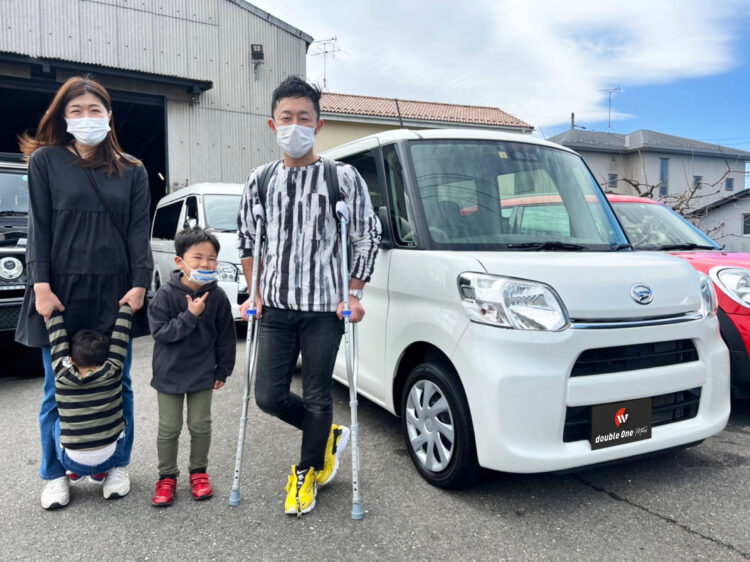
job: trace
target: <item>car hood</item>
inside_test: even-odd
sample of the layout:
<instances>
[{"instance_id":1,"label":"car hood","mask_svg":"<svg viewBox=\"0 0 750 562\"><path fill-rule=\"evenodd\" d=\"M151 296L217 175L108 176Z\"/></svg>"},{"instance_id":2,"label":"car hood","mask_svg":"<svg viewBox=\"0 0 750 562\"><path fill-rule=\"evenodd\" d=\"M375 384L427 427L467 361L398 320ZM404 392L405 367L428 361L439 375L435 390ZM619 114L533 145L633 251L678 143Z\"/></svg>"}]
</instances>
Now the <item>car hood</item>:
<instances>
[{"instance_id":1,"label":"car hood","mask_svg":"<svg viewBox=\"0 0 750 562\"><path fill-rule=\"evenodd\" d=\"M488 273L543 282L552 287L561 298L572 320L581 321L594 321L645 318L676 315L699 310L701 305L699 278L694 269L685 261L668 255L630 252L487 252L473 254ZM653 302L646 305L638 304L630 294L633 287L641 284L647 285L653 292Z\"/></svg>"},{"instance_id":2,"label":"car hood","mask_svg":"<svg viewBox=\"0 0 750 562\"><path fill-rule=\"evenodd\" d=\"M744 253L724 252L718 251L708 252L703 251L699 252L674 252L670 254L686 260L697 269L701 271L706 272L714 267L720 266L725 267L736 267L750 269L750 253Z\"/></svg>"}]
</instances>

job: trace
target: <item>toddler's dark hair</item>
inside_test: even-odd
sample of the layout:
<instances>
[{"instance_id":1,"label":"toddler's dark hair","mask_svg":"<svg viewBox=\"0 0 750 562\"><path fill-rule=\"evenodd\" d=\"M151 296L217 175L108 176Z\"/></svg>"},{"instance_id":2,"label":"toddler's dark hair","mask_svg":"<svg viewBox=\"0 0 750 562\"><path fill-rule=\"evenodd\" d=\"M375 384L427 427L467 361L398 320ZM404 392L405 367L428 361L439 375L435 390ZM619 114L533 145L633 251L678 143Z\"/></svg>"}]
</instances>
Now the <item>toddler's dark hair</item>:
<instances>
[{"instance_id":1,"label":"toddler's dark hair","mask_svg":"<svg viewBox=\"0 0 750 562\"><path fill-rule=\"evenodd\" d=\"M220 248L220 244L217 238L200 227L194 227L180 231L175 238L175 251L177 256L183 258L188 249L193 246L205 242L210 242L218 255Z\"/></svg>"},{"instance_id":2,"label":"toddler's dark hair","mask_svg":"<svg viewBox=\"0 0 750 562\"><path fill-rule=\"evenodd\" d=\"M307 98L312 102L318 119L320 118L320 101L322 94L321 90L316 86L310 84L298 76L289 76L277 86L272 95L272 99L271 116L276 108L280 99L287 98Z\"/></svg>"},{"instance_id":3,"label":"toddler's dark hair","mask_svg":"<svg viewBox=\"0 0 750 562\"><path fill-rule=\"evenodd\" d=\"M71 339L70 348L72 361L79 367L85 367L100 366L104 364L107 359L109 344L109 337L96 330L84 329L75 333Z\"/></svg>"}]
</instances>

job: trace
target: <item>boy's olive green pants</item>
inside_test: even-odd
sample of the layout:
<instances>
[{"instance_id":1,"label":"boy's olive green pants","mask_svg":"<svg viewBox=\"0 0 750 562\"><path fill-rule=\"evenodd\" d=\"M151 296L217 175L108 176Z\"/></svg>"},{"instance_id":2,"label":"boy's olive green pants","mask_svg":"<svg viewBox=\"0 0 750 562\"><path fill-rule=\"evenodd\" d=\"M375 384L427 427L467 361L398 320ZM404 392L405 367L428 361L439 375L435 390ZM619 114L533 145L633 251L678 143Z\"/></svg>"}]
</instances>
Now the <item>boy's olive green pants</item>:
<instances>
[{"instance_id":1,"label":"boy's olive green pants","mask_svg":"<svg viewBox=\"0 0 750 562\"><path fill-rule=\"evenodd\" d=\"M167 394L157 391L159 418L157 444L159 475L179 475L179 470L177 464L178 444L183 422L183 402L187 401L187 424L190 434L190 445L189 470L206 469L208 464L208 456L211 440L211 404L213 389L184 394Z\"/></svg>"}]
</instances>

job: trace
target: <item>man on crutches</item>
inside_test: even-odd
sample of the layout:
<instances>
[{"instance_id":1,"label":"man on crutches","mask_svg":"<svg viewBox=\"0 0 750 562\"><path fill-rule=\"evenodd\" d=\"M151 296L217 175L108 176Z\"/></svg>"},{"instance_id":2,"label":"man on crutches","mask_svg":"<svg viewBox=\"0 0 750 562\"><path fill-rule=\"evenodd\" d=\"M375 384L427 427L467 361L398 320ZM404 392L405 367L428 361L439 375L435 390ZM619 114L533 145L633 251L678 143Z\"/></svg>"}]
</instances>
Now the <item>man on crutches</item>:
<instances>
[{"instance_id":1,"label":"man on crutches","mask_svg":"<svg viewBox=\"0 0 750 562\"><path fill-rule=\"evenodd\" d=\"M353 166L320 159L313 151L314 136L323 126L319 109L320 91L297 77L289 77L273 92L270 125L284 154L283 160L262 166L252 171L246 184L238 219L238 236L244 274L252 293L253 269L256 256L260 258L255 304L249 299L240 307L244 317L249 308L260 318L255 389L256 402L261 409L302 430L301 458L293 467L286 486L285 513L300 515L313 509L318 486L329 484L338 470L340 457L349 437L349 429L333 423L332 374L344 327L345 309L350 323L355 324L363 319L362 291L372 272L380 240L380 224L373 210L365 182ZM259 204L265 212L265 251L259 256L253 253L256 235L253 211ZM289 391L299 352L302 356L302 397ZM344 239L338 235L339 226L336 208L340 202L348 212ZM347 248L348 273L342 268ZM276 441L278 436L272 433L266 439Z\"/></svg>"}]
</instances>

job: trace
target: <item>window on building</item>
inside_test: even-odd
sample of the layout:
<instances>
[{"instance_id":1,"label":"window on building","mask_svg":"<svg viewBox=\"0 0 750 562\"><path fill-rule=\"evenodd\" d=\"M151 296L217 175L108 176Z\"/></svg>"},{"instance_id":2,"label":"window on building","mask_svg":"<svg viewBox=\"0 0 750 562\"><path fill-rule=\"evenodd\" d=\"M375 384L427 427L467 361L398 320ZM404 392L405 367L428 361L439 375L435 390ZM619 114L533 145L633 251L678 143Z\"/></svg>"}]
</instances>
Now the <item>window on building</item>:
<instances>
[{"instance_id":1,"label":"window on building","mask_svg":"<svg viewBox=\"0 0 750 562\"><path fill-rule=\"evenodd\" d=\"M660 158L659 188L659 196L666 196L668 193L669 158Z\"/></svg>"},{"instance_id":2,"label":"window on building","mask_svg":"<svg viewBox=\"0 0 750 562\"><path fill-rule=\"evenodd\" d=\"M734 191L734 179L732 178L726 178L725 183L725 190L728 191Z\"/></svg>"},{"instance_id":3,"label":"window on building","mask_svg":"<svg viewBox=\"0 0 750 562\"><path fill-rule=\"evenodd\" d=\"M703 176L698 175L694 175L693 178L693 186L692 184L693 189L700 189L702 186Z\"/></svg>"},{"instance_id":4,"label":"window on building","mask_svg":"<svg viewBox=\"0 0 750 562\"><path fill-rule=\"evenodd\" d=\"M744 214L742 215L743 221L743 227L742 234L746 236L750 235L750 214Z\"/></svg>"},{"instance_id":5,"label":"window on building","mask_svg":"<svg viewBox=\"0 0 750 562\"><path fill-rule=\"evenodd\" d=\"M612 173L608 174L608 180L607 185L608 189L614 189L617 187L618 175L619 174L615 174Z\"/></svg>"}]
</instances>

